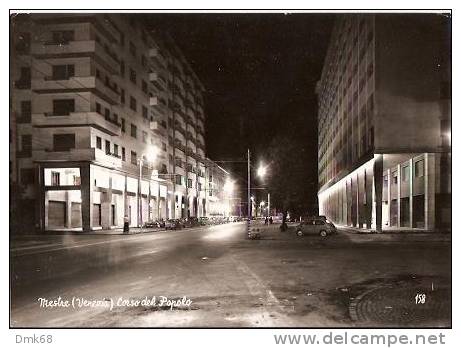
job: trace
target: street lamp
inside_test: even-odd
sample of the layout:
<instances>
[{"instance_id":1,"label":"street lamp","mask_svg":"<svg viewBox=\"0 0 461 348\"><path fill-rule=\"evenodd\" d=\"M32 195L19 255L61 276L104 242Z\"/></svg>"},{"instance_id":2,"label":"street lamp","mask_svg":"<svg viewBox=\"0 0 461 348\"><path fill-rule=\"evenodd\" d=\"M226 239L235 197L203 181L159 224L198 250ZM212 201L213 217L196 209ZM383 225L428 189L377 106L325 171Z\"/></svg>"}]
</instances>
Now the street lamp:
<instances>
[{"instance_id":1,"label":"street lamp","mask_svg":"<svg viewBox=\"0 0 461 348\"><path fill-rule=\"evenodd\" d=\"M258 169L257 170L257 175L262 178L266 175L267 170L266 166L260 165Z\"/></svg>"},{"instance_id":2,"label":"street lamp","mask_svg":"<svg viewBox=\"0 0 461 348\"><path fill-rule=\"evenodd\" d=\"M138 202L137 206L138 218L138 227L142 227L142 211L141 206L142 202L141 197L141 192L142 168L144 163L153 163L156 159L159 153L160 152L158 147L156 146L150 146L145 154L139 158L138 163L139 163L139 167L138 190Z\"/></svg>"}]
</instances>

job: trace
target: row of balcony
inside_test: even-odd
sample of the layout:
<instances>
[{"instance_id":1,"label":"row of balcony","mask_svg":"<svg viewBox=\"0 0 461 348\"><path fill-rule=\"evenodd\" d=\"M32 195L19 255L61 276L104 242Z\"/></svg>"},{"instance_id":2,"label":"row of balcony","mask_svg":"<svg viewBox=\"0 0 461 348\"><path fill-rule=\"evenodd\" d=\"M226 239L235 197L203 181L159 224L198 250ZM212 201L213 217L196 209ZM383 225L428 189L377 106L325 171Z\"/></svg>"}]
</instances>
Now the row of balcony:
<instances>
[{"instance_id":1,"label":"row of balcony","mask_svg":"<svg viewBox=\"0 0 461 348\"><path fill-rule=\"evenodd\" d=\"M37 114L33 114L32 121L33 126L39 128L64 127L78 126L87 125L105 132L106 133L113 136L121 136L121 124L116 121L111 119L107 119L102 115L96 112L85 112L83 113L71 113L68 115L54 115L46 113Z\"/></svg>"},{"instance_id":2,"label":"row of balcony","mask_svg":"<svg viewBox=\"0 0 461 348\"><path fill-rule=\"evenodd\" d=\"M87 40L85 41L70 41L65 44L56 42L40 43L33 43L31 46L31 54L37 58L55 58L78 57L93 57L109 71L113 74L119 74L120 61L115 55L106 48L104 48L101 44L94 40Z\"/></svg>"},{"instance_id":3,"label":"row of balcony","mask_svg":"<svg viewBox=\"0 0 461 348\"><path fill-rule=\"evenodd\" d=\"M94 76L88 76L84 77L71 77L65 80L52 80L48 78L34 79L31 82L31 89L37 93L58 93L64 90L74 90L72 91L90 90L110 104L114 105L119 103L120 96L117 90L116 90L111 86L107 85L102 81Z\"/></svg>"}]
</instances>

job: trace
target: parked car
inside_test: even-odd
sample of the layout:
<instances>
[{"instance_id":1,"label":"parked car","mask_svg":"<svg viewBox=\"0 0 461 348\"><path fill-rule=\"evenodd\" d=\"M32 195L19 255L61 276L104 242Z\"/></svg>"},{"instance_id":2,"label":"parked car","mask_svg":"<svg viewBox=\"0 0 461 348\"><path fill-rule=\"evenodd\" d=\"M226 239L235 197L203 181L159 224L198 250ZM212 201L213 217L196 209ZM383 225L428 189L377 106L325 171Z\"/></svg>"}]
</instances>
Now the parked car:
<instances>
[{"instance_id":1,"label":"parked car","mask_svg":"<svg viewBox=\"0 0 461 348\"><path fill-rule=\"evenodd\" d=\"M210 223L209 219L207 218L209 217L200 217L198 221L201 226L209 225Z\"/></svg>"},{"instance_id":2,"label":"parked car","mask_svg":"<svg viewBox=\"0 0 461 348\"><path fill-rule=\"evenodd\" d=\"M325 237L331 234L335 234L337 232L335 226L331 222L327 222L323 219L319 218L315 218L313 219L307 219L301 222L296 228L296 233L298 236L309 235L319 235Z\"/></svg>"},{"instance_id":3,"label":"parked car","mask_svg":"<svg viewBox=\"0 0 461 348\"><path fill-rule=\"evenodd\" d=\"M181 229L183 226L180 220L178 219L170 219L165 222L165 228L166 230Z\"/></svg>"},{"instance_id":4,"label":"parked car","mask_svg":"<svg viewBox=\"0 0 461 348\"><path fill-rule=\"evenodd\" d=\"M185 227L196 227L200 225L197 217L189 217L185 222Z\"/></svg>"}]
</instances>

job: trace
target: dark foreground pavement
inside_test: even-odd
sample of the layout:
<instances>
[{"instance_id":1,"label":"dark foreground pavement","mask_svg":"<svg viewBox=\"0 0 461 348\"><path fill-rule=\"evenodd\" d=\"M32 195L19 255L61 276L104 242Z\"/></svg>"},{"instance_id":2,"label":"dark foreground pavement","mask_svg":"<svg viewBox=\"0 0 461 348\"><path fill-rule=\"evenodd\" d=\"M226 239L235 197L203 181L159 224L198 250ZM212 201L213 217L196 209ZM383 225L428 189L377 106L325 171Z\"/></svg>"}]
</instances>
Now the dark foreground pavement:
<instances>
[{"instance_id":1,"label":"dark foreground pavement","mask_svg":"<svg viewBox=\"0 0 461 348\"><path fill-rule=\"evenodd\" d=\"M304 327L402 326L417 327L450 326L451 292L451 242L445 238L412 235L397 239L392 236L350 234L343 232L325 239L318 237L297 237L291 232L280 233L277 226L269 226L263 233L261 240L247 240L244 222L203 228L125 236L115 235L47 236L14 241L11 250L11 326L16 327L233 327L249 326ZM118 300L152 299L154 295L157 302L162 296L176 300L185 297L193 302L170 310L169 305L149 304L116 306ZM81 299L98 301L84 307L73 306L40 308L38 298L55 299L59 297L63 300Z\"/></svg>"}]
</instances>

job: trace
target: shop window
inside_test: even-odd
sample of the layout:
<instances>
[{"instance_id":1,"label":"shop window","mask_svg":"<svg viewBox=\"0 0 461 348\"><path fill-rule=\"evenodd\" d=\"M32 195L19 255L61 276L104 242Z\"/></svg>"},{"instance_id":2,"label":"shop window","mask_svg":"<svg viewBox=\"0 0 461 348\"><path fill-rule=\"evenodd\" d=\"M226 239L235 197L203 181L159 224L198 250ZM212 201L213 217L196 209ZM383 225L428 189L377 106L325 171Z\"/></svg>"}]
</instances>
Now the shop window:
<instances>
[{"instance_id":1,"label":"shop window","mask_svg":"<svg viewBox=\"0 0 461 348\"><path fill-rule=\"evenodd\" d=\"M419 161L415 161L414 168L415 176L416 178L425 176L424 175L424 160L417 160Z\"/></svg>"},{"instance_id":2,"label":"shop window","mask_svg":"<svg viewBox=\"0 0 461 348\"><path fill-rule=\"evenodd\" d=\"M52 171L51 174L51 186L59 186L60 184L60 174L61 173Z\"/></svg>"}]
</instances>

